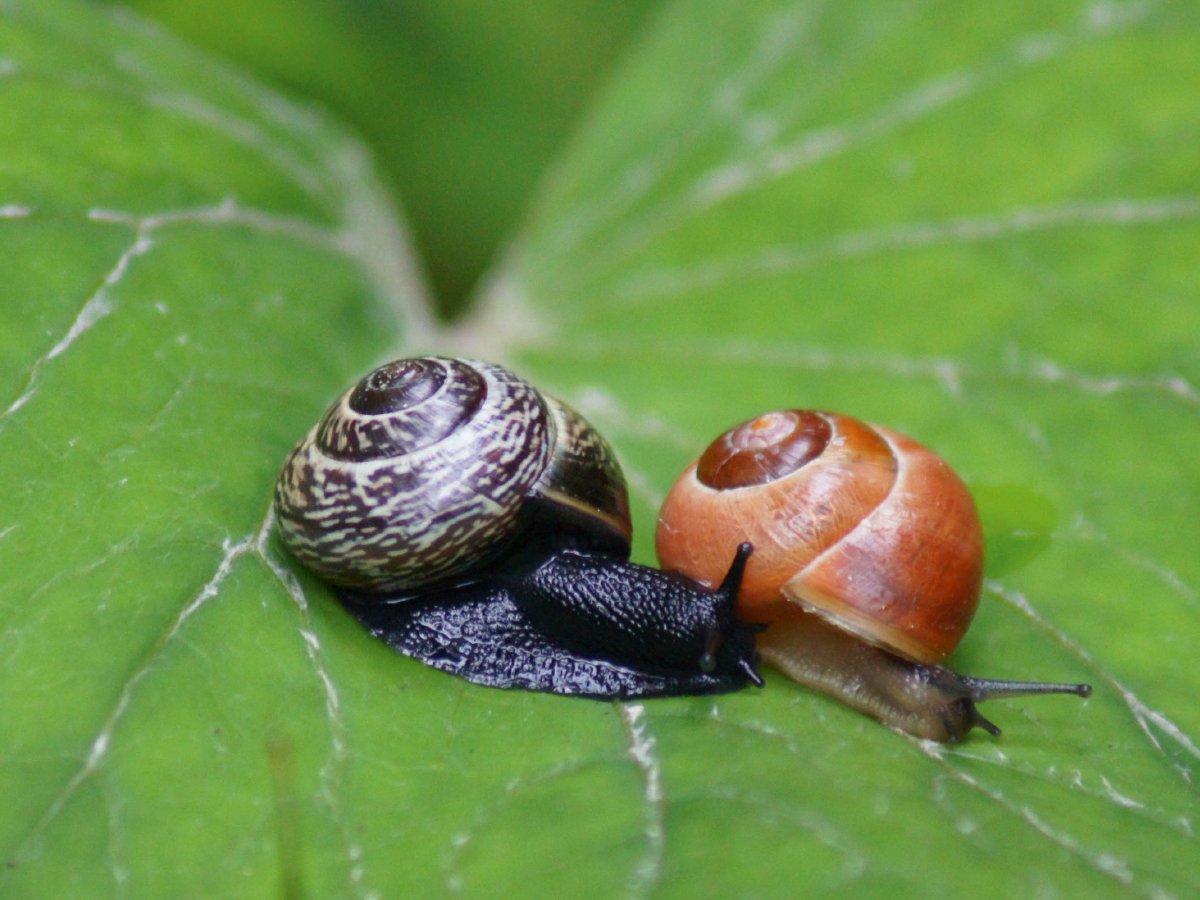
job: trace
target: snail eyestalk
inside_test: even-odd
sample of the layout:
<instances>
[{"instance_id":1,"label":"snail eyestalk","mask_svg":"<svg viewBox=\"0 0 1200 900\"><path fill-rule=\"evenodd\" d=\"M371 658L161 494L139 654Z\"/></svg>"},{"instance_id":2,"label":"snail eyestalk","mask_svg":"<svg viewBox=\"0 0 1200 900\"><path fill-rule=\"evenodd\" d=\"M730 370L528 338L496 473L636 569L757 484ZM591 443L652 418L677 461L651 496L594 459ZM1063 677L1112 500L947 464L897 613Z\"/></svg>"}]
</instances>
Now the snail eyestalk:
<instances>
[{"instance_id":1,"label":"snail eyestalk","mask_svg":"<svg viewBox=\"0 0 1200 900\"><path fill-rule=\"evenodd\" d=\"M929 668L934 675L929 684L952 699L940 718L940 725L945 728L946 737L940 739L956 742L961 739L974 727L979 727L994 736L1001 736L1001 729L981 714L976 707L977 703L995 699L1006 699L1054 694L1071 694L1086 698L1091 697L1092 689L1090 684L1051 683L989 679L959 675L939 666Z\"/></svg>"},{"instance_id":2,"label":"snail eyestalk","mask_svg":"<svg viewBox=\"0 0 1200 900\"><path fill-rule=\"evenodd\" d=\"M968 676L959 676L964 684L971 692L971 699L975 702L981 702L993 699L1026 697L1050 694L1073 694L1086 699L1092 695L1092 685L1085 683L1074 684L1066 683L1051 683L987 679Z\"/></svg>"}]
</instances>

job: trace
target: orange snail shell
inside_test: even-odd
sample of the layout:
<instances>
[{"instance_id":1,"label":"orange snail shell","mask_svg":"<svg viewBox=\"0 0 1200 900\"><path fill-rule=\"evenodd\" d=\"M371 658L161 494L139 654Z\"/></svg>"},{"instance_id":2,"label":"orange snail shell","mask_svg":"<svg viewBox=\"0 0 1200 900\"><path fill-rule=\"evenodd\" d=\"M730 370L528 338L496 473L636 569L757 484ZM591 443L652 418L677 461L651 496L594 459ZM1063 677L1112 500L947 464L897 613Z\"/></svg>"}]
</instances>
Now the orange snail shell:
<instances>
[{"instance_id":1,"label":"orange snail shell","mask_svg":"<svg viewBox=\"0 0 1200 900\"><path fill-rule=\"evenodd\" d=\"M940 457L904 435L836 413L794 410L763 414L726 432L679 478L662 506L655 543L662 565L712 585L719 583L739 542L750 541L754 547L740 594L739 611L746 620L773 624L758 640L766 660L787 652L787 629L809 617L798 614L799 609L818 615L872 643L919 662L936 664L953 650L967 630L979 600L984 555L982 528L972 499L964 483Z\"/></svg>"}]
</instances>

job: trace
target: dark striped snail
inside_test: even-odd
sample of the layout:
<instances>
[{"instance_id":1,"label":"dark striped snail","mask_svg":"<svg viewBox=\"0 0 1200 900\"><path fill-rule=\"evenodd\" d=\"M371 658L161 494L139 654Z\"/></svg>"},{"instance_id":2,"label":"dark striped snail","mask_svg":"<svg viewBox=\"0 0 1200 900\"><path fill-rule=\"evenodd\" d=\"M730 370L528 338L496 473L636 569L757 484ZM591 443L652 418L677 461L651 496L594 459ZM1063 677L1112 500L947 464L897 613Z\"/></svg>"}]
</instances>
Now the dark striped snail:
<instances>
[{"instance_id":1,"label":"dark striped snail","mask_svg":"<svg viewBox=\"0 0 1200 900\"><path fill-rule=\"evenodd\" d=\"M479 361L415 357L392 362L373 371L338 400L288 457L276 485L275 507L282 540L299 561L333 586L341 601L370 631L402 653L482 685L608 698L711 693L732 690L759 679L753 627L737 617L733 606L751 547L740 540L729 548L727 572L712 591L685 577L629 563L631 528L624 480L610 447L579 415L502 367Z\"/></svg>"},{"instance_id":2,"label":"dark striped snail","mask_svg":"<svg viewBox=\"0 0 1200 900\"><path fill-rule=\"evenodd\" d=\"M999 681L962 676L938 664L957 646L972 618L980 596L984 554L982 529L972 498L962 481L941 458L906 436L838 414L802 409L763 414L724 433L681 475L663 505L655 538L661 565L684 572L702 583L715 583L730 558L730 540L751 542L756 550L747 567L738 606L742 616L769 625L757 641L763 660L793 678L905 732L936 740L955 741L977 726L997 735L1000 730L980 714L974 704L986 699L1049 693L1091 694L1090 685Z\"/></svg>"}]
</instances>

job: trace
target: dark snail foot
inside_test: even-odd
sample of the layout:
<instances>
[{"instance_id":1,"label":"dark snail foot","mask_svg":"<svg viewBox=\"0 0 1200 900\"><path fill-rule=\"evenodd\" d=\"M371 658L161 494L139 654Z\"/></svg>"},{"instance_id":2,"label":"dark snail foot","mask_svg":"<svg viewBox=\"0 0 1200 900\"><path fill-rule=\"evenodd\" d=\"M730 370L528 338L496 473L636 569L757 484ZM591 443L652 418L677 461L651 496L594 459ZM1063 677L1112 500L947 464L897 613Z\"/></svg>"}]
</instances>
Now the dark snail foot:
<instances>
[{"instance_id":1,"label":"dark snail foot","mask_svg":"<svg viewBox=\"0 0 1200 900\"><path fill-rule=\"evenodd\" d=\"M359 603L352 592L338 592L344 606L374 635L399 652L439 670L481 685L604 699L625 699L724 693L741 689L750 679L743 673L686 671L630 665L578 653L549 638L531 624L506 587L475 584L421 602Z\"/></svg>"}]
</instances>

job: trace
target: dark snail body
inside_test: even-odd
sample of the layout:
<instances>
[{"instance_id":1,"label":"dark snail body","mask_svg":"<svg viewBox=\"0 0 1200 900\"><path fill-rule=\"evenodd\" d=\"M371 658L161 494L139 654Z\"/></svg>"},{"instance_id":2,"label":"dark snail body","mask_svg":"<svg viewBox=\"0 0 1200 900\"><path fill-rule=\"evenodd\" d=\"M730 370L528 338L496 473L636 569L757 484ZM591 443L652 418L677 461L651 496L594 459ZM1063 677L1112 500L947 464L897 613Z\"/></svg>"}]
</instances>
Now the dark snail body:
<instances>
[{"instance_id":1,"label":"dark snail body","mask_svg":"<svg viewBox=\"0 0 1200 900\"><path fill-rule=\"evenodd\" d=\"M687 578L628 563L631 531L624 480L608 444L577 414L501 367L481 362L421 357L397 361L377 369L341 397L291 454L277 482L275 505L283 541L302 563L333 585L343 603L371 632L402 653L479 684L607 698L722 692L758 680L753 629L732 612L749 548L741 547L722 586L712 591Z\"/></svg>"},{"instance_id":2,"label":"dark snail body","mask_svg":"<svg viewBox=\"0 0 1200 900\"><path fill-rule=\"evenodd\" d=\"M398 651L436 668L482 685L609 699L720 693L740 689L748 680L761 683L755 668L754 630L732 616L733 605L748 549L746 544L725 583L715 592L700 590L689 580L599 554L560 550L525 578L498 576L388 604L347 591L339 592L343 603L368 630Z\"/></svg>"}]
</instances>

